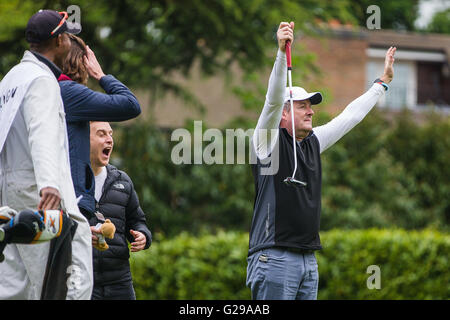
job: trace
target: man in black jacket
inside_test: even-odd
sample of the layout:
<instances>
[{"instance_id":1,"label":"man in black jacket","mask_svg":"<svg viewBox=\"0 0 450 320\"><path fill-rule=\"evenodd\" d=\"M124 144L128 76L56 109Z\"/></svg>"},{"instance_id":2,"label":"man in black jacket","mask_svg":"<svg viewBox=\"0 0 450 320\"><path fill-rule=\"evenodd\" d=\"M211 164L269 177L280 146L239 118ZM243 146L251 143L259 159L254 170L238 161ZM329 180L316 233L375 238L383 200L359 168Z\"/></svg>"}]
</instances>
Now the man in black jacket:
<instances>
[{"instance_id":1,"label":"man in black jacket","mask_svg":"<svg viewBox=\"0 0 450 320\"><path fill-rule=\"evenodd\" d=\"M109 164L109 160L113 147L113 132L108 122L90 122L90 151L91 164L95 177L96 216L90 219L91 230L96 233L95 225L107 218L116 226L116 232L114 238L107 241L109 249L105 251L93 250L94 276L94 286L92 300L108 300L112 299L131 300L135 299L129 263L129 252L127 240L131 243L131 252L137 252L147 248L151 245L152 237L151 233L147 226L144 213L140 207L138 198L131 180L126 173ZM93 246L97 246L98 238L94 233L92 237Z\"/></svg>"}]
</instances>

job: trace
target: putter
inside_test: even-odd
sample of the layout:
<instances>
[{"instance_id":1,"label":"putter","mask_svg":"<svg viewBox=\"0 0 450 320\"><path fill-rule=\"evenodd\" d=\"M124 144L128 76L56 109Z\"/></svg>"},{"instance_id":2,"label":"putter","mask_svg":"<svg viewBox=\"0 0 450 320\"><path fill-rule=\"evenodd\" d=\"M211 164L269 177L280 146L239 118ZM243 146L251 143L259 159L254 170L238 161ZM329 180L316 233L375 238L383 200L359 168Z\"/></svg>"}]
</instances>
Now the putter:
<instances>
[{"instance_id":1,"label":"putter","mask_svg":"<svg viewBox=\"0 0 450 320\"><path fill-rule=\"evenodd\" d=\"M287 177L284 181L287 185L292 186L299 187L303 187L307 185L305 182L295 179L295 175L297 168L296 142L294 118L293 100L292 93L292 77L291 73L292 69L291 56L291 45L290 41L286 41L286 55L287 61L288 79L290 94L290 105L291 109L292 129L293 144L294 162L294 170L291 177Z\"/></svg>"}]
</instances>

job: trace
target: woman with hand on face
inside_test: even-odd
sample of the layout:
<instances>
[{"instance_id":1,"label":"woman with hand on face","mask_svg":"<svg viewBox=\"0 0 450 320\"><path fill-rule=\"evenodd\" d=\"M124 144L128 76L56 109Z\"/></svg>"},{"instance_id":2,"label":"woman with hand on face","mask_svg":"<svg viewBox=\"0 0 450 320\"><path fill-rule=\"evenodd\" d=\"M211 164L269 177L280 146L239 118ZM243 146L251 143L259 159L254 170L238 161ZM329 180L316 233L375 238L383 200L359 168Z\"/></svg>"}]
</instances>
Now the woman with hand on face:
<instances>
[{"instance_id":1,"label":"woman with hand on face","mask_svg":"<svg viewBox=\"0 0 450 320\"><path fill-rule=\"evenodd\" d=\"M124 121L137 117L141 111L139 103L133 93L123 84L112 75L105 75L93 52L84 42L81 38L70 34L71 48L63 64L63 74L58 78L66 116L71 170L76 196L80 199L78 205L81 212L89 219L95 213L94 184L94 176L90 163L90 121ZM105 93L96 92L86 86L89 77L98 81Z\"/></svg>"}]
</instances>

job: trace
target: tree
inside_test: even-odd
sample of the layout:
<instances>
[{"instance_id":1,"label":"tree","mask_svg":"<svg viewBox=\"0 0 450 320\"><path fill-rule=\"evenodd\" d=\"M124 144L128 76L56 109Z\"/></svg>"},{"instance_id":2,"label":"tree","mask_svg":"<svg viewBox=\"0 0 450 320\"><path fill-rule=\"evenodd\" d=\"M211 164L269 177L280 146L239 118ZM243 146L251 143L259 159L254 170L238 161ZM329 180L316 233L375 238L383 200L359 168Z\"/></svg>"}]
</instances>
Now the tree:
<instances>
[{"instance_id":1,"label":"tree","mask_svg":"<svg viewBox=\"0 0 450 320\"><path fill-rule=\"evenodd\" d=\"M427 31L430 32L437 33L450 34L450 8L447 8L449 9L439 12L435 13L435 14L432 19L432 20L427 27Z\"/></svg>"},{"instance_id":2,"label":"tree","mask_svg":"<svg viewBox=\"0 0 450 320\"><path fill-rule=\"evenodd\" d=\"M196 103L196 98L187 90L173 81L173 73L180 73L187 77L195 62L199 63L204 74L209 75L219 72L228 72L230 64L237 62L244 71L255 69L264 64L264 51L269 46L276 47L275 34L280 21L291 20L296 22L296 30L306 29L318 17L327 19L336 18L347 21L352 19L351 4L348 0L338 1L322 0L318 1L266 0L226 1L218 0L202 1L198 0L180 1L158 0L123 0L97 1L79 0L76 4L80 7L83 30L80 35L96 54L105 71L113 74L130 86L151 89L157 95L171 91L189 102ZM27 45L24 39L24 32L27 21L32 14L41 8L64 10L73 3L67 0L26 1L12 0L7 2L2 2L0 9L0 35L0 78L18 61Z\"/></svg>"}]
</instances>

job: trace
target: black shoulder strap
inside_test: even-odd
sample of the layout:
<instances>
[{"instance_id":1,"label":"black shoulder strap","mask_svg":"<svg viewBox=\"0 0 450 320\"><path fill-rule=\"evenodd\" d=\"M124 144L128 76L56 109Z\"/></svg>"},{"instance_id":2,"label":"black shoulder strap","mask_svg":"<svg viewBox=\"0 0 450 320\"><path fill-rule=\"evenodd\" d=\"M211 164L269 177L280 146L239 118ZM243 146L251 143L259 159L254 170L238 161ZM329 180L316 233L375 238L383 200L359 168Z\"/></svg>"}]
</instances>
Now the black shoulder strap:
<instances>
[{"instance_id":1,"label":"black shoulder strap","mask_svg":"<svg viewBox=\"0 0 450 320\"><path fill-rule=\"evenodd\" d=\"M72 261L72 240L76 231L78 223L67 216L65 213L63 216L63 228L59 237L52 239L50 245L50 250L47 263L43 286L41 294L41 300L65 300L67 295L68 287L67 281L70 275L68 271Z\"/></svg>"}]
</instances>

